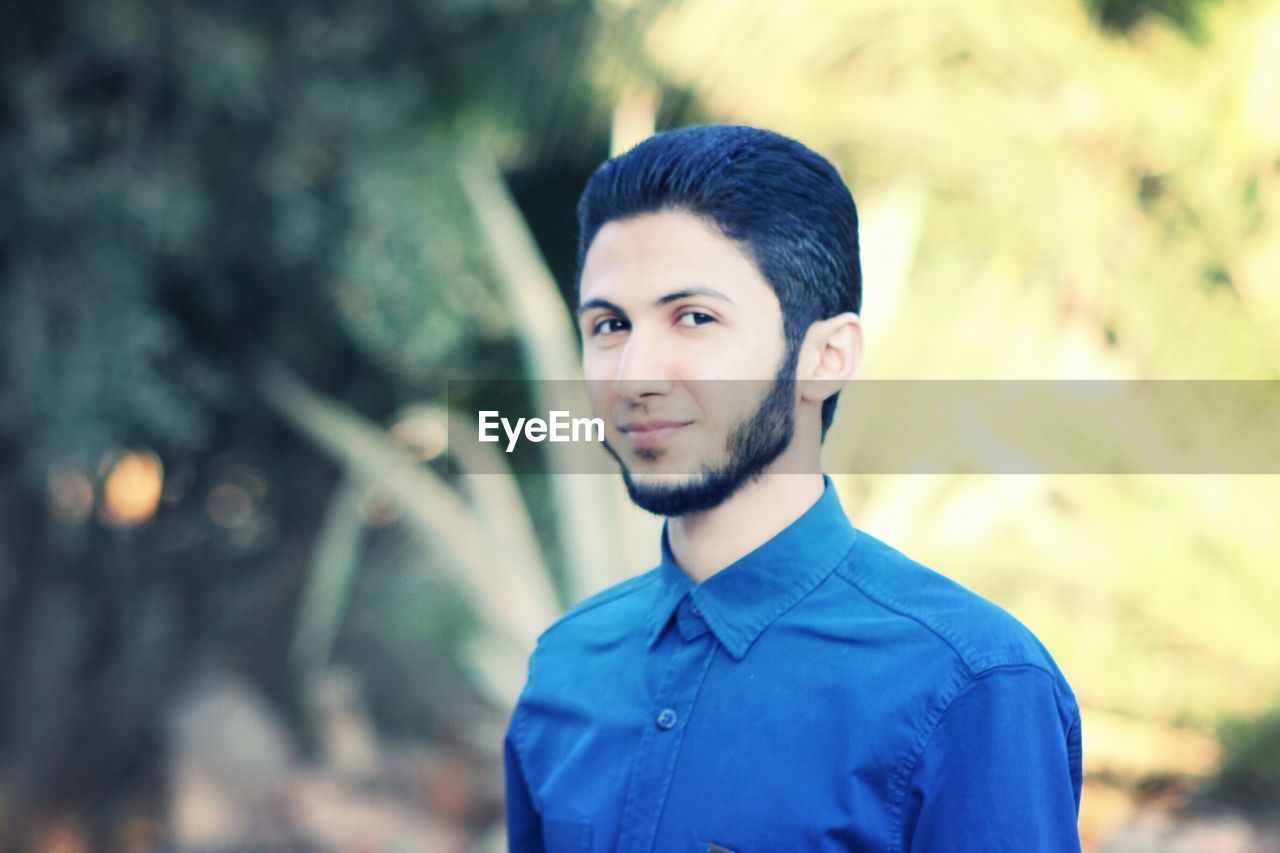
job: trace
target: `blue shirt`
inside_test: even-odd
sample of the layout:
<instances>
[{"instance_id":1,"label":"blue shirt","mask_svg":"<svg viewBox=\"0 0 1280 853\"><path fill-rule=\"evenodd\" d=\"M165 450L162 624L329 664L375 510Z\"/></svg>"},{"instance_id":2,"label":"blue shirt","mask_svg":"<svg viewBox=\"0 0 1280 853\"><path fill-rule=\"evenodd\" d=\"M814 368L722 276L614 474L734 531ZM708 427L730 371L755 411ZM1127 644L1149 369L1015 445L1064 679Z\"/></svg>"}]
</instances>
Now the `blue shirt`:
<instances>
[{"instance_id":1,"label":"blue shirt","mask_svg":"<svg viewBox=\"0 0 1280 853\"><path fill-rule=\"evenodd\" d=\"M777 536L700 584L690 581L671 556L664 524L660 565L579 603L540 636L505 741L508 833L512 851L736 851L1079 851L1077 821L1081 784L1081 725L1074 694L1042 644L1007 612L850 525L829 477L823 496Z\"/></svg>"}]
</instances>

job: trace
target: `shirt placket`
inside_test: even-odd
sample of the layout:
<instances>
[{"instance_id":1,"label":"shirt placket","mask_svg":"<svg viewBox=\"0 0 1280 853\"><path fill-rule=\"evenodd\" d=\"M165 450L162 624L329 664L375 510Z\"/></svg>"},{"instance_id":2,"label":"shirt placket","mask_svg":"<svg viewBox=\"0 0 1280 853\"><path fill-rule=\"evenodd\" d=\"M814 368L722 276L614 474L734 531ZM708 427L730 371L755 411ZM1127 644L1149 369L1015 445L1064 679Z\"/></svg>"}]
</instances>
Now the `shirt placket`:
<instances>
[{"instance_id":1,"label":"shirt placket","mask_svg":"<svg viewBox=\"0 0 1280 853\"><path fill-rule=\"evenodd\" d=\"M708 632L696 609L686 597L678 610L679 631L670 631L658 647L674 645L669 664L648 711L648 720L643 729L627 788L618 848L619 853L652 853L661 815L672 781L685 731L695 709L697 697L718 647L715 637Z\"/></svg>"}]
</instances>

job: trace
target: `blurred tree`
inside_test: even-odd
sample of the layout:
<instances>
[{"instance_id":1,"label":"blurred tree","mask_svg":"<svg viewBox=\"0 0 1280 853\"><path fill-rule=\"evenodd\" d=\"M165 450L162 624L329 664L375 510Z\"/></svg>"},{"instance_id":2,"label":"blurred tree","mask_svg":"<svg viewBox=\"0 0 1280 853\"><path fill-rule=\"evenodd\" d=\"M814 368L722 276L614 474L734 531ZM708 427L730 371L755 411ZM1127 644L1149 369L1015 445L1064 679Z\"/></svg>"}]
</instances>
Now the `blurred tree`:
<instances>
[{"instance_id":1,"label":"blurred tree","mask_svg":"<svg viewBox=\"0 0 1280 853\"><path fill-rule=\"evenodd\" d=\"M1252 718L1228 717L1223 720L1221 735L1225 748L1222 764L1215 774L1207 780L1202 793L1205 798L1216 803L1241 808L1261 821L1275 824L1280 806L1280 705L1273 705L1264 712Z\"/></svg>"},{"instance_id":2,"label":"blurred tree","mask_svg":"<svg viewBox=\"0 0 1280 853\"><path fill-rule=\"evenodd\" d=\"M157 721L178 682L208 661L230 662L292 704L285 654L317 530L346 459L330 446L309 443L260 397L259 356L267 351L347 416L381 423L409 402L442 397L448 372L514 377L523 371L503 293L458 177L459 152L489 157L506 168L581 168L607 146L608 119L583 76L579 57L595 16L591 2L411 2L388 8L326 2L278 5L226 2L198 7L116 0L103 4L63 0L0 8L0 194L0 507L0 848L26 836L50 810L65 804L82 814L100 846L154 784ZM471 603L439 586L417 619L447 618L450 631L415 623L399 597L356 586L349 653L367 663L370 625L383 624L407 666L426 642L447 644L423 664L457 657ZM465 692L461 674L439 668L421 693L401 693L386 711L400 729L436 718L439 696ZM421 568L401 549L379 548L376 529L367 556L392 590ZM135 508L127 518L111 511L112 494ZM388 697L386 674L373 669L377 696Z\"/></svg>"},{"instance_id":3,"label":"blurred tree","mask_svg":"<svg viewBox=\"0 0 1280 853\"><path fill-rule=\"evenodd\" d=\"M1103 26L1127 33L1145 21L1152 19L1165 19L1171 22L1191 38L1203 37L1202 20L1205 8L1217 0L1087 0L1086 6Z\"/></svg>"}]
</instances>

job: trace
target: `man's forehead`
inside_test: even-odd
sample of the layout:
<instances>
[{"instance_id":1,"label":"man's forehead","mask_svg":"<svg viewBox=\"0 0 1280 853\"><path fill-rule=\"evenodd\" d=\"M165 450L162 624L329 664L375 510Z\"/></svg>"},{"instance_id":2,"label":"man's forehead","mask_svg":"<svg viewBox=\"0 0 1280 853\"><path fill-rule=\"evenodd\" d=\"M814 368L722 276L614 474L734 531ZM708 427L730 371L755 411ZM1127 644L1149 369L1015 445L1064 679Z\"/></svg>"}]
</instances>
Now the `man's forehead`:
<instances>
[{"instance_id":1,"label":"man's forehead","mask_svg":"<svg viewBox=\"0 0 1280 853\"><path fill-rule=\"evenodd\" d=\"M669 295L679 292L686 296L701 296L741 303L750 299L749 291L762 286L772 294L752 260L734 243L700 218L683 211L665 211L609 222L598 231L585 257L578 296L581 311L595 300L638 305L667 304Z\"/></svg>"}]
</instances>

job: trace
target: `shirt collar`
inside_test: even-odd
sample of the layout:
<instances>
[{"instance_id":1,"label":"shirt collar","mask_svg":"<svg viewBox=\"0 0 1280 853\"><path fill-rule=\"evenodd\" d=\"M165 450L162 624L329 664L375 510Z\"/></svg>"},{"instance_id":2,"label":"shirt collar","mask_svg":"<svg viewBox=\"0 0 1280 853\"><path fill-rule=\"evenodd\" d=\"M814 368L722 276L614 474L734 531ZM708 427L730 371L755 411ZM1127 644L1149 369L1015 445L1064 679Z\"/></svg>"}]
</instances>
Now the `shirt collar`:
<instances>
[{"instance_id":1,"label":"shirt collar","mask_svg":"<svg viewBox=\"0 0 1280 853\"><path fill-rule=\"evenodd\" d=\"M667 537L667 521L663 525L661 540L660 589L651 614L649 626L649 647L656 643L683 598L688 595L715 636L736 660L740 660L763 630L812 591L849 553L857 532L846 516L831 478L824 474L824 491L816 503L780 533L701 583L694 583L679 566L671 552Z\"/></svg>"}]
</instances>

